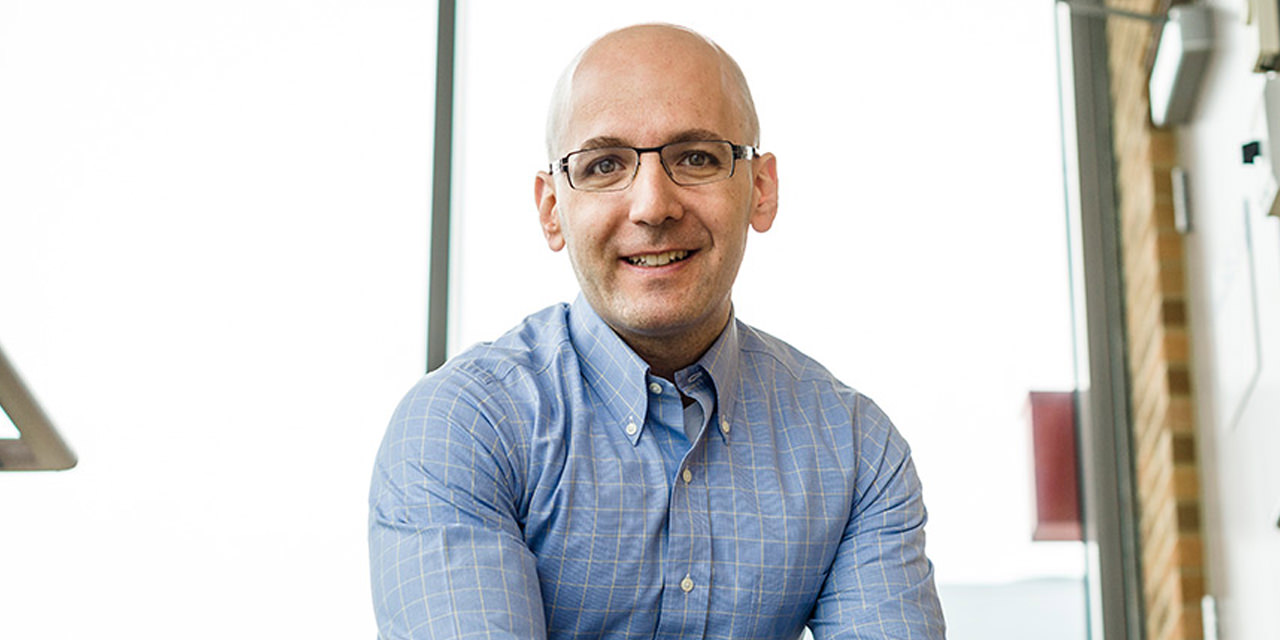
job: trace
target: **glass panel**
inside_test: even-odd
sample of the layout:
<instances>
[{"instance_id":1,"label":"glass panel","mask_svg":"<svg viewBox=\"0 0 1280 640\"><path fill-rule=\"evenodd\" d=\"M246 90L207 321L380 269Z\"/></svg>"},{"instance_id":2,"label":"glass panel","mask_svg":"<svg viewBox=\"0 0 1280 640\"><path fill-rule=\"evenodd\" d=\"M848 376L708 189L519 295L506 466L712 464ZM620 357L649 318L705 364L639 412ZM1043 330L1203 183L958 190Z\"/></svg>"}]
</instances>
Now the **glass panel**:
<instances>
[{"instance_id":1,"label":"glass panel","mask_svg":"<svg viewBox=\"0 0 1280 640\"><path fill-rule=\"evenodd\" d=\"M752 85L762 124L762 150L777 153L782 197L778 219L770 233L753 235L734 295L738 318L791 342L883 406L912 444L930 510L929 543L952 639L1086 639L1085 552L1080 542L1033 542L1035 489L1029 399L1032 391L1072 391L1074 377L1053 3L995 0L958 4L939 0L926 5L863 4L787 10L772 2L697 3L651 2L602 15L596 4L568 2L553 7L468 2L460 18L458 139L451 349L494 338L532 311L575 296L577 288L566 258L544 248L532 199L532 173L547 162L543 141L545 106L560 68L589 40L614 27L654 19L689 25L716 40L738 59ZM498 174L487 151L499 144L528 169L524 175L504 164Z\"/></svg>"}]
</instances>

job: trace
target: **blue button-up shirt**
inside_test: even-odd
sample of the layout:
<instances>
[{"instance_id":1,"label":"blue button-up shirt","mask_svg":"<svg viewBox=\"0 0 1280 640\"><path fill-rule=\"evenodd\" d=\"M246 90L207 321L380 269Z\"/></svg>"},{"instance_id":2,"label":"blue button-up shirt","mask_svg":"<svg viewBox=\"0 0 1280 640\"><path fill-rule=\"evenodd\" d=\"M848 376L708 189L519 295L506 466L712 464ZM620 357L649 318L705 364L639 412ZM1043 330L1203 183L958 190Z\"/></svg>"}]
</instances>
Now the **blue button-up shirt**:
<instances>
[{"instance_id":1,"label":"blue button-up shirt","mask_svg":"<svg viewBox=\"0 0 1280 640\"><path fill-rule=\"evenodd\" d=\"M796 638L807 624L816 638L944 638L944 625L924 544L925 508L907 444L877 406L788 345L733 319L701 360L666 381L649 374L647 365L580 299L536 313L497 341L472 348L421 380L398 406L378 454L370 498L370 551L374 603L381 638ZM681 394L695 403L686 411Z\"/></svg>"}]
</instances>

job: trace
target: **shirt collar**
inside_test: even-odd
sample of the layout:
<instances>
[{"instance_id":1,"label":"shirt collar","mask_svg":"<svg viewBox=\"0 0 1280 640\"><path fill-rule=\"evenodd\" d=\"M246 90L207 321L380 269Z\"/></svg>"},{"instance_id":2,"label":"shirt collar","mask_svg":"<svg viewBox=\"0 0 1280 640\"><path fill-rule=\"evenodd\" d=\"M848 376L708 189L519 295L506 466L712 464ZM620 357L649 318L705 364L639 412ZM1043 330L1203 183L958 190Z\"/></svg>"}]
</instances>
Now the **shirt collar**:
<instances>
[{"instance_id":1,"label":"shirt collar","mask_svg":"<svg viewBox=\"0 0 1280 640\"><path fill-rule=\"evenodd\" d=\"M569 309L569 335L578 357L583 377L608 411L614 427L619 429L635 445L643 428L647 408L646 377L648 366L603 320L580 293Z\"/></svg>"},{"instance_id":2,"label":"shirt collar","mask_svg":"<svg viewBox=\"0 0 1280 640\"><path fill-rule=\"evenodd\" d=\"M648 403L646 391L646 377L649 367L600 317L580 293L569 310L569 332L586 382L596 393L608 411L615 427L621 429L633 444L637 442L644 425ZM725 421L732 421L738 388L739 346L739 328L732 310L727 327L702 357L689 368L701 367L710 375L715 391L720 424L713 425L723 438L728 436L721 427Z\"/></svg>"},{"instance_id":3,"label":"shirt collar","mask_svg":"<svg viewBox=\"0 0 1280 640\"><path fill-rule=\"evenodd\" d=\"M738 377L740 351L739 346L739 331L734 313L732 311L726 328L707 351L692 367L701 366L710 376L715 390L718 420L712 427L727 441L729 434L722 428L724 424L732 424L739 386Z\"/></svg>"}]
</instances>

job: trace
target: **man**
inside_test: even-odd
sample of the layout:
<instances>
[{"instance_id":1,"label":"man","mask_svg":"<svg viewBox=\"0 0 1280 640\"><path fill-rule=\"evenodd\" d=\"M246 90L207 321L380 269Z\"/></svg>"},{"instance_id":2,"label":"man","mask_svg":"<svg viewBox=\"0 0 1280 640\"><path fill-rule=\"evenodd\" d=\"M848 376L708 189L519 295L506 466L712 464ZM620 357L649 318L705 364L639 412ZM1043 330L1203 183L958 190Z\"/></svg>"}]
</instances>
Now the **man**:
<instances>
[{"instance_id":1,"label":"man","mask_svg":"<svg viewBox=\"0 0 1280 640\"><path fill-rule=\"evenodd\" d=\"M777 209L776 158L756 150L758 127L746 81L730 56L698 34L667 25L642 25L607 34L582 52L561 78L548 121L549 170L538 174L534 191L544 237L552 251L566 250L583 292L576 302L539 311L497 341L468 350L422 380L397 408L378 456L371 494L371 562L375 607L382 638L796 638L806 625L820 638L944 638L942 617L924 547L925 510L907 445L878 407L788 345L733 319L730 291L743 256L748 229L769 230Z\"/></svg>"}]
</instances>

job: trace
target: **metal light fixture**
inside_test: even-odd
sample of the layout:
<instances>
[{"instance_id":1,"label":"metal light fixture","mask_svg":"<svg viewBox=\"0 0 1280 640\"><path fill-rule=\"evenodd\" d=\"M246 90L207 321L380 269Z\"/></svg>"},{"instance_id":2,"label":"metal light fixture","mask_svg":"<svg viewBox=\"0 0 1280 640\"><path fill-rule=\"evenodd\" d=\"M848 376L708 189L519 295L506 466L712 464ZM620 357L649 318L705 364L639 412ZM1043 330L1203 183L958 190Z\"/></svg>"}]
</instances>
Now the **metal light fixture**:
<instances>
[{"instance_id":1,"label":"metal light fixture","mask_svg":"<svg viewBox=\"0 0 1280 640\"><path fill-rule=\"evenodd\" d=\"M0 410L9 418L20 434L19 439L0 439L0 471L51 470L63 470L76 466L77 458L63 440L0 349Z\"/></svg>"},{"instance_id":2,"label":"metal light fixture","mask_svg":"<svg viewBox=\"0 0 1280 640\"><path fill-rule=\"evenodd\" d=\"M1212 13L1208 7L1200 5L1184 5L1169 9L1167 19L1163 28L1149 79L1149 98L1152 124L1159 127L1181 124L1189 121L1213 44Z\"/></svg>"}]
</instances>

